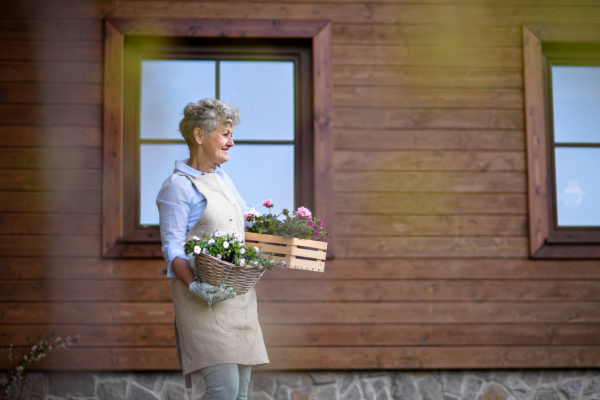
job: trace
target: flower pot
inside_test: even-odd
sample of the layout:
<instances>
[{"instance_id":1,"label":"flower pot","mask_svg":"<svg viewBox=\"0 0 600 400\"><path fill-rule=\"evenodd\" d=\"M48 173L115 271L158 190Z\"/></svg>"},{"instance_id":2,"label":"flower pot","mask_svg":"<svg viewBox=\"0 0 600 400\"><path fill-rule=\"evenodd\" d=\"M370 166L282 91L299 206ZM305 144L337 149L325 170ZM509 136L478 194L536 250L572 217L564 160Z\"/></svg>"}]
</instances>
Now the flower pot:
<instances>
[{"instance_id":1,"label":"flower pot","mask_svg":"<svg viewBox=\"0 0 600 400\"><path fill-rule=\"evenodd\" d=\"M296 238L284 238L280 236L268 235L246 232L245 239L247 246L251 245L260 246L263 252L275 253L275 260L285 261L287 265L286 268L307 270L311 271L324 272L326 253L328 243L326 242L300 239Z\"/></svg>"}]
</instances>

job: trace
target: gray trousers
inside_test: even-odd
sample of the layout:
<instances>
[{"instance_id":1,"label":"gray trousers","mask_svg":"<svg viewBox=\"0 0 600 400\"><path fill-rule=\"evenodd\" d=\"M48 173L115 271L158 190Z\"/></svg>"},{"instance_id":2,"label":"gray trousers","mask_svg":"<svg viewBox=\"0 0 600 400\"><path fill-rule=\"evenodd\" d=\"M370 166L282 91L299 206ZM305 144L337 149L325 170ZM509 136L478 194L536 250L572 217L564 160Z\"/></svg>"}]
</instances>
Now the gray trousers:
<instances>
[{"instance_id":1,"label":"gray trousers","mask_svg":"<svg viewBox=\"0 0 600 400\"><path fill-rule=\"evenodd\" d=\"M251 366L232 364L221 364L204 368L200 370L204 378L206 386L206 391L201 400L247 400L247 394L250 381L251 371Z\"/></svg>"}]
</instances>

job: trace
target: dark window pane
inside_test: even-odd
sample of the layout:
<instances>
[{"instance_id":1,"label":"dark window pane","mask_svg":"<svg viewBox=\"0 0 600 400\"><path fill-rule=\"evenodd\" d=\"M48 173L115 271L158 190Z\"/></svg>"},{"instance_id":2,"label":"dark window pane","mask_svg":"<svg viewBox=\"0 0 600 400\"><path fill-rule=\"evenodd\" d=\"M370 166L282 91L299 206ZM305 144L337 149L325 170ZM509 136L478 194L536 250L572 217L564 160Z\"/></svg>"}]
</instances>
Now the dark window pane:
<instances>
[{"instance_id":1,"label":"dark window pane","mask_svg":"<svg viewBox=\"0 0 600 400\"><path fill-rule=\"evenodd\" d=\"M600 66L552 66L552 86L554 131L555 143L600 143Z\"/></svg>"},{"instance_id":2,"label":"dark window pane","mask_svg":"<svg viewBox=\"0 0 600 400\"><path fill-rule=\"evenodd\" d=\"M179 123L183 116L183 108L190 102L196 102L202 98L215 98L215 61L183 60L143 60L142 65L140 119L140 137L144 139L182 139L178 129Z\"/></svg>"},{"instance_id":3,"label":"dark window pane","mask_svg":"<svg viewBox=\"0 0 600 400\"><path fill-rule=\"evenodd\" d=\"M556 190L558 221L558 226L600 226L600 148L583 148L564 147L555 149L556 175Z\"/></svg>"},{"instance_id":4,"label":"dark window pane","mask_svg":"<svg viewBox=\"0 0 600 400\"><path fill-rule=\"evenodd\" d=\"M235 138L245 140L294 140L294 63L290 61L222 61L220 67L220 98L228 103L239 107L242 123L235 129Z\"/></svg>"},{"instance_id":5,"label":"dark window pane","mask_svg":"<svg viewBox=\"0 0 600 400\"><path fill-rule=\"evenodd\" d=\"M189 151L186 144L141 144L140 153L140 225L158 225L159 221L159 216L156 204L156 197L164 181L173 173L176 160L183 160L189 158Z\"/></svg>"},{"instance_id":6,"label":"dark window pane","mask_svg":"<svg viewBox=\"0 0 600 400\"><path fill-rule=\"evenodd\" d=\"M235 145L230 151L230 160L221 166L232 179L238 191L245 201L262 213L268 212L266 208L262 208L262 202L267 199L272 199L275 206L272 211L279 213L284 207L293 210L294 204L294 145Z\"/></svg>"}]
</instances>

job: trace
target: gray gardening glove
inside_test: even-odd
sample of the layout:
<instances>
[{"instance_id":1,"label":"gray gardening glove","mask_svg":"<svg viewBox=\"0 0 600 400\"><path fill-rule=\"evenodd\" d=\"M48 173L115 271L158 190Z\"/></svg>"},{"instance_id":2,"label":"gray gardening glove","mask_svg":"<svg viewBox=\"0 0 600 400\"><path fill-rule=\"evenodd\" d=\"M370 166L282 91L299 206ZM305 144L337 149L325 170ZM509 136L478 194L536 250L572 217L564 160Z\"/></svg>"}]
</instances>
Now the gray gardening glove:
<instances>
[{"instance_id":1,"label":"gray gardening glove","mask_svg":"<svg viewBox=\"0 0 600 400\"><path fill-rule=\"evenodd\" d=\"M210 310L212 305L212 304L229 299L233 298L237 295L233 290L233 288L225 286L225 284L216 285L212 285L205 282L198 282L194 281L189 285L189 289L191 293L201 298L207 302Z\"/></svg>"}]
</instances>

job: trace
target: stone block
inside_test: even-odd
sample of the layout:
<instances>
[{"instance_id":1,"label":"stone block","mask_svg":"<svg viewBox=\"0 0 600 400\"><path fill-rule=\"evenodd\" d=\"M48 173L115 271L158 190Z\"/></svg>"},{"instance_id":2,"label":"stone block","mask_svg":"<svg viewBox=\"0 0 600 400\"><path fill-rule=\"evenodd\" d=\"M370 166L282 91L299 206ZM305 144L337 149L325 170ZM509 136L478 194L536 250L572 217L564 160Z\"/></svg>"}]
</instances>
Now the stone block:
<instances>
[{"instance_id":1,"label":"stone block","mask_svg":"<svg viewBox=\"0 0 600 400\"><path fill-rule=\"evenodd\" d=\"M313 391L312 385L310 386L306 386L294 389L291 391L290 396L292 400L310 400L312 396L312 389Z\"/></svg>"},{"instance_id":2,"label":"stone block","mask_svg":"<svg viewBox=\"0 0 600 400\"><path fill-rule=\"evenodd\" d=\"M12 400L43 400L45 395L44 376L42 373L32 372L28 372L24 378L13 382L9 388L10 398Z\"/></svg>"},{"instance_id":3,"label":"stone block","mask_svg":"<svg viewBox=\"0 0 600 400\"><path fill-rule=\"evenodd\" d=\"M258 373L251 376L250 390L253 395L257 395L262 391L270 397L273 397L276 387L276 383L275 379L271 374L265 373Z\"/></svg>"},{"instance_id":4,"label":"stone block","mask_svg":"<svg viewBox=\"0 0 600 400\"><path fill-rule=\"evenodd\" d=\"M494 384L485 389L483 393L479 398L481 400L505 400L509 397L509 393L503 389L500 385Z\"/></svg>"},{"instance_id":5,"label":"stone block","mask_svg":"<svg viewBox=\"0 0 600 400\"><path fill-rule=\"evenodd\" d=\"M274 373L273 376L276 380L279 385L284 385L291 389L294 389L303 386L310 385L312 382L312 380L307 373L292 373L285 372L281 373Z\"/></svg>"},{"instance_id":6,"label":"stone block","mask_svg":"<svg viewBox=\"0 0 600 400\"><path fill-rule=\"evenodd\" d=\"M392 390L391 395L394 400L419 400L418 397L417 390L415 386L412 374L408 373L391 373L392 384L391 382Z\"/></svg>"},{"instance_id":7,"label":"stone block","mask_svg":"<svg viewBox=\"0 0 600 400\"><path fill-rule=\"evenodd\" d=\"M167 382L162 393L161 400L180 400L186 398L186 390L185 386L177 383L171 382Z\"/></svg>"},{"instance_id":8,"label":"stone block","mask_svg":"<svg viewBox=\"0 0 600 400\"><path fill-rule=\"evenodd\" d=\"M520 373L520 377L523 382L528 386L533 389L536 389L539 385L542 374L540 371L525 371Z\"/></svg>"},{"instance_id":9,"label":"stone block","mask_svg":"<svg viewBox=\"0 0 600 400\"><path fill-rule=\"evenodd\" d=\"M583 378L571 378L561 382L557 386L558 390L565 395L568 400L580 400L583 389Z\"/></svg>"},{"instance_id":10,"label":"stone block","mask_svg":"<svg viewBox=\"0 0 600 400\"><path fill-rule=\"evenodd\" d=\"M345 393L355 382L358 383L360 379L358 373L353 373L347 372L338 375L339 381L339 392L341 393Z\"/></svg>"},{"instance_id":11,"label":"stone block","mask_svg":"<svg viewBox=\"0 0 600 400\"><path fill-rule=\"evenodd\" d=\"M467 378L465 383L464 392L461 397L465 400L474 400L476 399L483 384L483 380L476 378Z\"/></svg>"},{"instance_id":12,"label":"stone block","mask_svg":"<svg viewBox=\"0 0 600 400\"><path fill-rule=\"evenodd\" d=\"M600 393L600 375L598 378L594 378L589 381L585 386L583 393L584 396L589 396L598 393Z\"/></svg>"},{"instance_id":13,"label":"stone block","mask_svg":"<svg viewBox=\"0 0 600 400\"><path fill-rule=\"evenodd\" d=\"M561 400L561 399L558 393L554 388L547 386L538 389L535 396L535 400Z\"/></svg>"},{"instance_id":14,"label":"stone block","mask_svg":"<svg viewBox=\"0 0 600 400\"><path fill-rule=\"evenodd\" d=\"M321 386L321 385L315 387L312 394L312 400L337 400L337 389L335 385L329 384L331 385L325 385Z\"/></svg>"},{"instance_id":15,"label":"stone block","mask_svg":"<svg viewBox=\"0 0 600 400\"><path fill-rule=\"evenodd\" d=\"M250 399L255 400L272 400L272 398L267 395L267 394L263 392L259 392L259 394L258 395L254 395L251 397L249 397Z\"/></svg>"},{"instance_id":16,"label":"stone block","mask_svg":"<svg viewBox=\"0 0 600 400\"><path fill-rule=\"evenodd\" d=\"M548 371L544 371L542 377L541 384L557 383L560 379L560 375L561 375L560 371L557 371L552 370Z\"/></svg>"},{"instance_id":17,"label":"stone block","mask_svg":"<svg viewBox=\"0 0 600 400\"><path fill-rule=\"evenodd\" d=\"M96 388L96 393L97 397L101 400L126 400L127 384L127 380L123 379L118 379L116 380L104 380L97 383Z\"/></svg>"},{"instance_id":18,"label":"stone block","mask_svg":"<svg viewBox=\"0 0 600 400\"><path fill-rule=\"evenodd\" d=\"M384 390L379 391L376 396L376 399L374 400L390 400L390 396L388 394L387 390L384 389Z\"/></svg>"},{"instance_id":19,"label":"stone block","mask_svg":"<svg viewBox=\"0 0 600 400\"><path fill-rule=\"evenodd\" d=\"M418 389L422 399L425 400L443 400L442 387L436 378L431 375L418 382Z\"/></svg>"},{"instance_id":20,"label":"stone block","mask_svg":"<svg viewBox=\"0 0 600 400\"><path fill-rule=\"evenodd\" d=\"M130 392L127 400L159 400L159 397L154 393L136 384L131 383Z\"/></svg>"},{"instance_id":21,"label":"stone block","mask_svg":"<svg viewBox=\"0 0 600 400\"><path fill-rule=\"evenodd\" d=\"M152 391L160 392L163 388L163 384L166 378L165 373L141 372L136 372L133 376L135 382L139 385L148 389Z\"/></svg>"},{"instance_id":22,"label":"stone block","mask_svg":"<svg viewBox=\"0 0 600 400\"><path fill-rule=\"evenodd\" d=\"M457 396L455 396L445 393L444 393L443 398L443 400L459 400L461 399Z\"/></svg>"},{"instance_id":23,"label":"stone block","mask_svg":"<svg viewBox=\"0 0 600 400\"><path fill-rule=\"evenodd\" d=\"M462 389L461 391L464 374L462 373L452 371L454 372L447 372L442 375L443 389L444 392L459 396L462 394Z\"/></svg>"},{"instance_id":24,"label":"stone block","mask_svg":"<svg viewBox=\"0 0 600 400\"><path fill-rule=\"evenodd\" d=\"M70 396L79 396L84 397L95 396L95 379L93 375L89 373L69 372L49 372L47 374L48 380L49 394L63 397Z\"/></svg>"},{"instance_id":25,"label":"stone block","mask_svg":"<svg viewBox=\"0 0 600 400\"><path fill-rule=\"evenodd\" d=\"M307 374L310 376L314 383L318 385L325 384L335 383L337 378L335 373L333 372L324 372L318 371L320 372L314 372Z\"/></svg>"},{"instance_id":26,"label":"stone block","mask_svg":"<svg viewBox=\"0 0 600 400\"><path fill-rule=\"evenodd\" d=\"M354 385L343 395L342 399L345 400L363 400L363 398L361 390L360 390L358 385Z\"/></svg>"},{"instance_id":27,"label":"stone block","mask_svg":"<svg viewBox=\"0 0 600 400\"><path fill-rule=\"evenodd\" d=\"M276 391L275 390L274 400L290 400L290 395L291 389L286 386L282 386L284 385L278 387Z\"/></svg>"}]
</instances>

